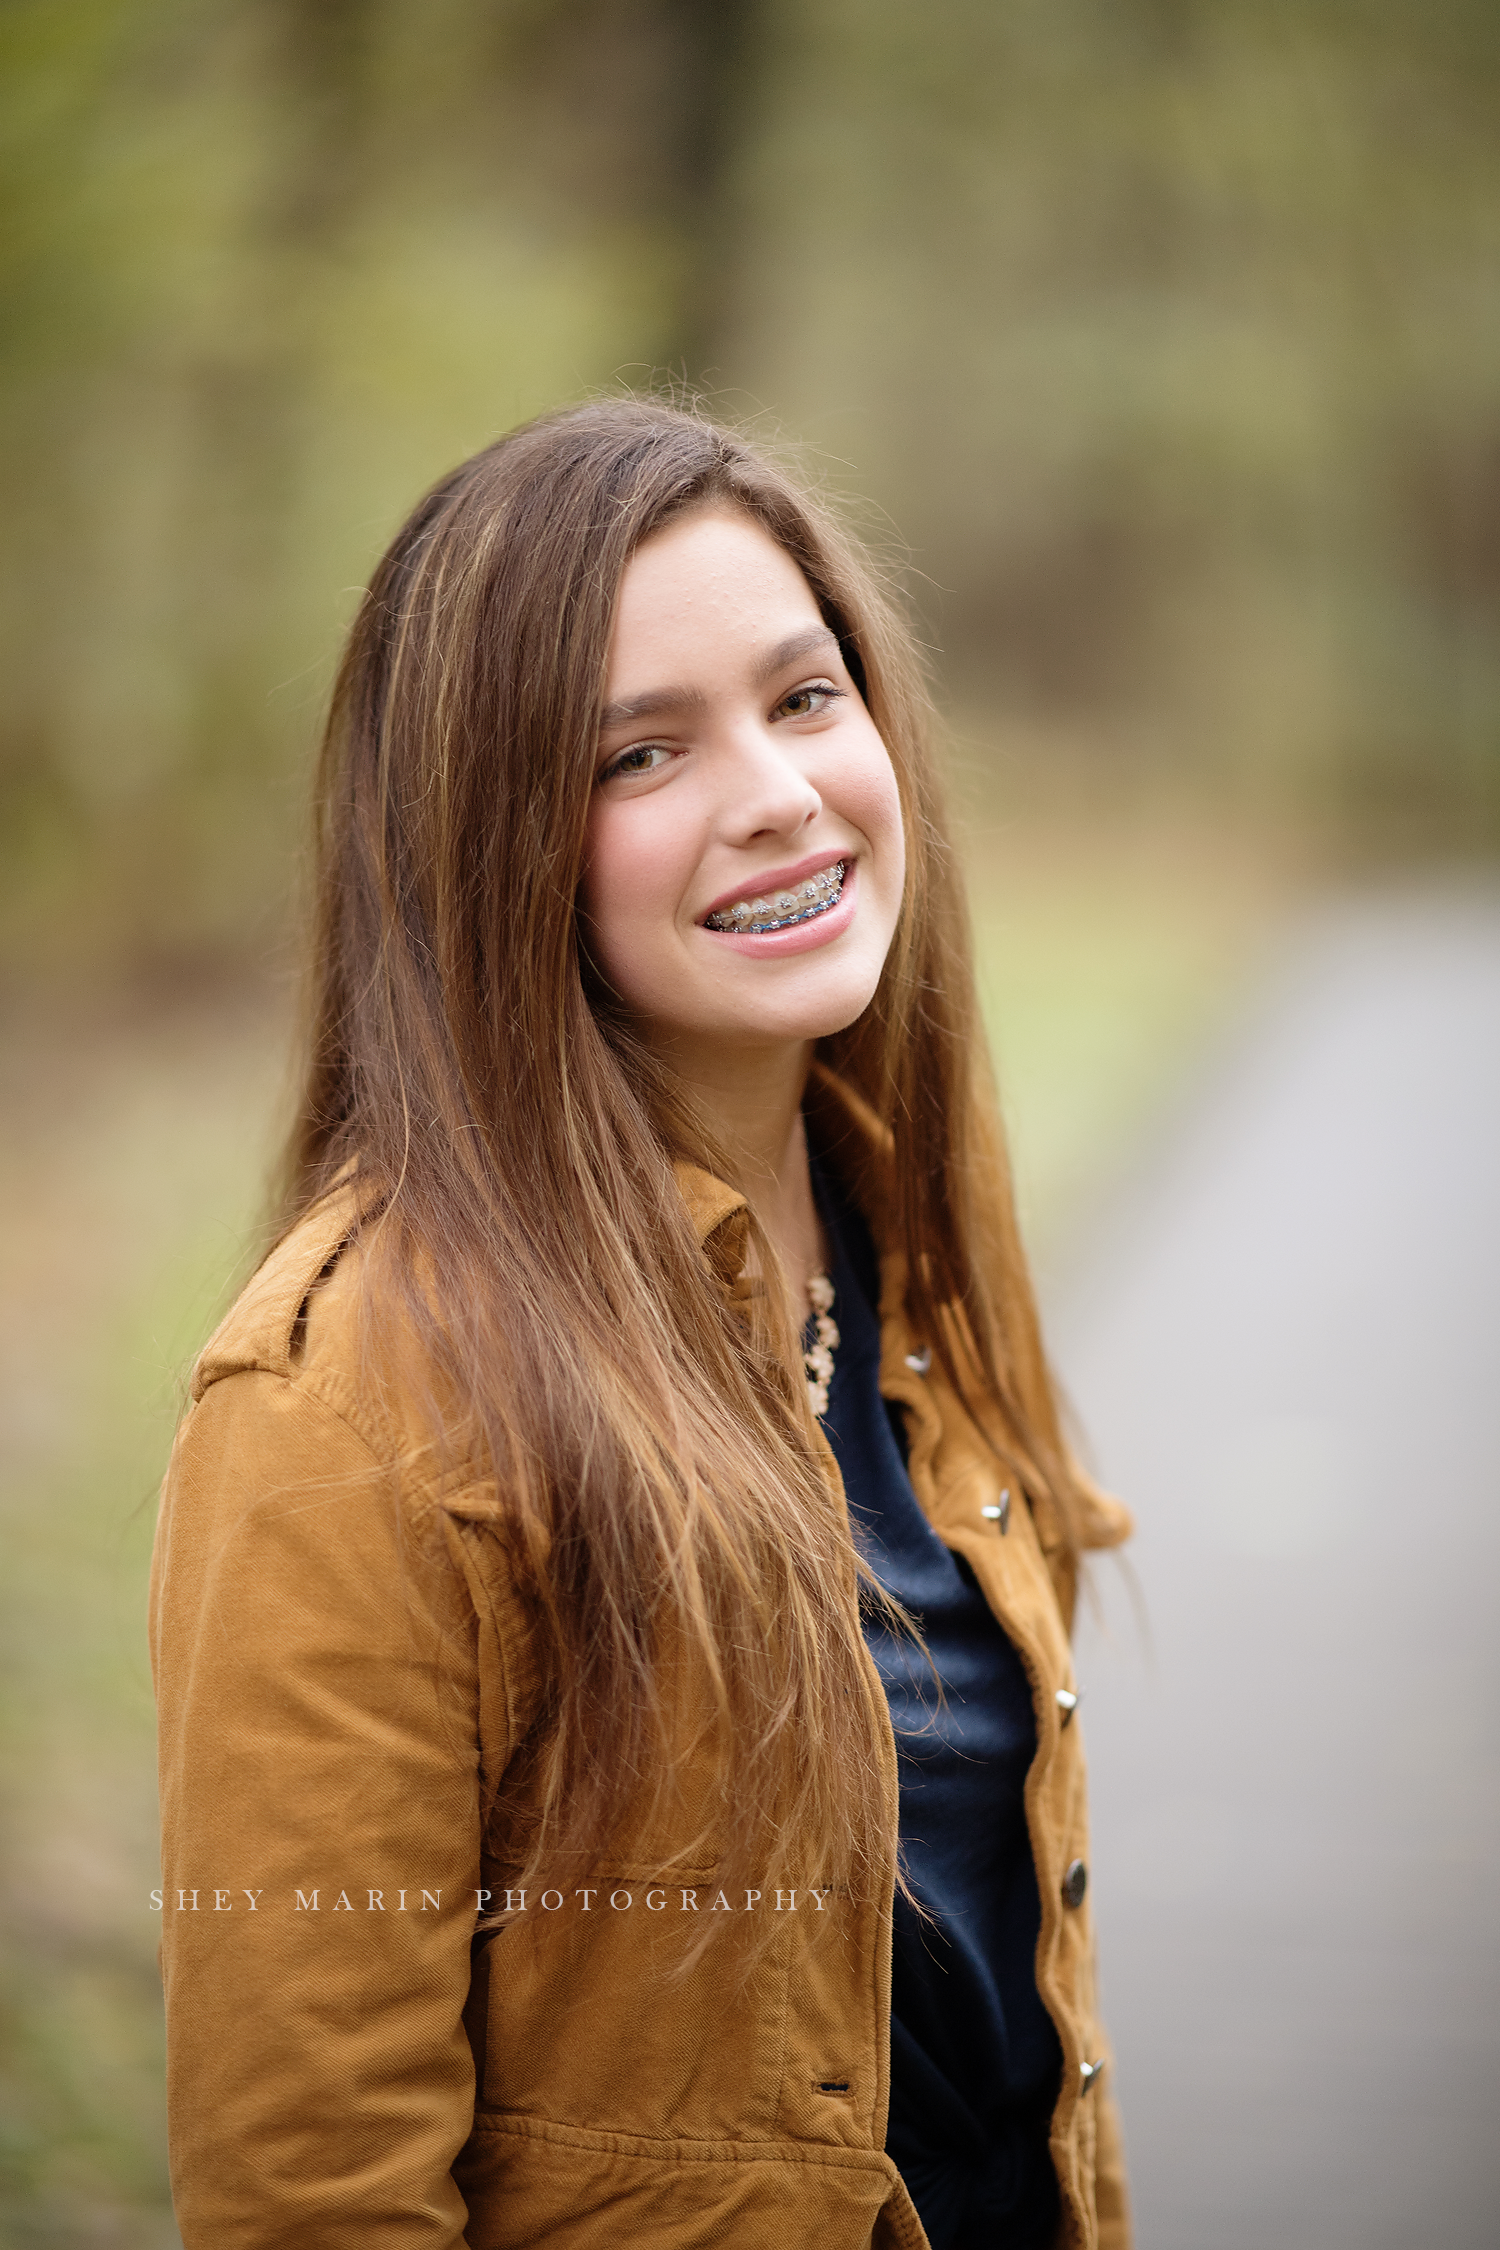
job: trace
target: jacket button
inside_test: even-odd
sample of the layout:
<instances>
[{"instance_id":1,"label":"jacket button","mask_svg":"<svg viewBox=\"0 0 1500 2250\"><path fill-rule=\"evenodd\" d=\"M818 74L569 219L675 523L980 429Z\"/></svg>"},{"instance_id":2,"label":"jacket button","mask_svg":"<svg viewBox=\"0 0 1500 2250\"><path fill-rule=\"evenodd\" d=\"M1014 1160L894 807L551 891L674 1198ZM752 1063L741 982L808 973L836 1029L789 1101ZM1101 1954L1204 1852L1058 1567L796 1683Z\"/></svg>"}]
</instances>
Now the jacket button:
<instances>
[{"instance_id":1,"label":"jacket button","mask_svg":"<svg viewBox=\"0 0 1500 2250\"><path fill-rule=\"evenodd\" d=\"M1106 2068L1103 2058L1092 2062L1083 2062L1080 2067L1081 2085L1081 2093L1087 2095Z\"/></svg>"},{"instance_id":2,"label":"jacket button","mask_svg":"<svg viewBox=\"0 0 1500 2250\"><path fill-rule=\"evenodd\" d=\"M906 1355L905 1363L908 1369L919 1376L925 1376L929 1371L933 1360L930 1346L923 1346L917 1351Z\"/></svg>"},{"instance_id":3,"label":"jacket button","mask_svg":"<svg viewBox=\"0 0 1500 2250\"><path fill-rule=\"evenodd\" d=\"M1082 1903L1087 1887L1088 1877L1086 1865L1081 1859L1075 1859L1067 1868L1061 1884L1061 1895L1064 1902L1069 1908L1076 1908Z\"/></svg>"},{"instance_id":4,"label":"jacket button","mask_svg":"<svg viewBox=\"0 0 1500 2250\"><path fill-rule=\"evenodd\" d=\"M998 1504L984 1504L980 1511L985 1520L997 1523L1001 1534L1007 1534L1011 1504L1011 1495L1009 1489L1003 1489Z\"/></svg>"},{"instance_id":5,"label":"jacket button","mask_svg":"<svg viewBox=\"0 0 1500 2250\"><path fill-rule=\"evenodd\" d=\"M1061 1713L1061 1726L1065 1728L1069 1725L1081 1699L1081 1693L1059 1688L1054 1696Z\"/></svg>"}]
</instances>

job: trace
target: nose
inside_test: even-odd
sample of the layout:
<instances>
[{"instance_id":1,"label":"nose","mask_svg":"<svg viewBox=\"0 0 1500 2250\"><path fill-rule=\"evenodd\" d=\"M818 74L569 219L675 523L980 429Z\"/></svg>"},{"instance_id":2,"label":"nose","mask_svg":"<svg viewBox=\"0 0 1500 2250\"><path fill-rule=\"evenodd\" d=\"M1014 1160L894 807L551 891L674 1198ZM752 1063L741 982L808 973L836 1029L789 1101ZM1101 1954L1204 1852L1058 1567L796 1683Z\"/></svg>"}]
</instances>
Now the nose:
<instances>
[{"instance_id":1,"label":"nose","mask_svg":"<svg viewBox=\"0 0 1500 2250\"><path fill-rule=\"evenodd\" d=\"M803 770L795 748L763 725L749 725L738 733L724 769L725 796L720 823L725 840L738 846L768 837L791 838L814 821L823 807L820 793Z\"/></svg>"}]
</instances>

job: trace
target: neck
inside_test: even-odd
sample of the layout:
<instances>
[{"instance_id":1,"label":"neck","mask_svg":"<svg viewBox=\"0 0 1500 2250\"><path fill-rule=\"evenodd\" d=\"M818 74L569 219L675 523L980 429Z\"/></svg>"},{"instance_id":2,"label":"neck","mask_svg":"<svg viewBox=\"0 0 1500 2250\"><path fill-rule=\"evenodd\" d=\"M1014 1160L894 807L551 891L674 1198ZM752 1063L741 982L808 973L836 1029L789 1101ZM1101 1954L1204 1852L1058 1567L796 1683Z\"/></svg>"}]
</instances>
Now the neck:
<instances>
[{"instance_id":1,"label":"neck","mask_svg":"<svg viewBox=\"0 0 1500 2250\"><path fill-rule=\"evenodd\" d=\"M801 1043L751 1056L673 1055L670 1059L718 1139L739 1163L745 1190L756 1217L777 1252L792 1299L795 1328L806 1317L800 1294L807 1278L827 1261L813 1196L801 1106L812 1061L812 1045Z\"/></svg>"}]
</instances>

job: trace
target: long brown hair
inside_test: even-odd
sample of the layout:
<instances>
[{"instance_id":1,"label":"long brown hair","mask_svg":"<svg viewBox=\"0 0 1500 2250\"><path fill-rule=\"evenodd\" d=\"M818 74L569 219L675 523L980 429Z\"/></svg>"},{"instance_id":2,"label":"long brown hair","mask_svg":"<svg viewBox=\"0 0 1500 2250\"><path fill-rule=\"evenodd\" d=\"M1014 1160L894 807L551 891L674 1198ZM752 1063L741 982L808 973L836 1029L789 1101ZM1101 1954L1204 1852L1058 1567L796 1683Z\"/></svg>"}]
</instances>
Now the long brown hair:
<instances>
[{"instance_id":1,"label":"long brown hair","mask_svg":"<svg viewBox=\"0 0 1500 2250\"><path fill-rule=\"evenodd\" d=\"M317 921L308 1072L289 1159L288 1227L354 1162L358 1165L369 1321L429 1371L423 1396L452 1444L478 1445L499 1493L507 1540L531 1586L549 1688L530 1760L535 1817L519 1858L536 1878L568 1863L597 1867L628 1832L659 1833L691 1774L695 1853L764 1883L852 1880L884 1819L888 1737L861 1648L857 1570L768 1301L726 1288L733 1257L704 1255L673 1172L674 1159L728 1168L589 964L576 910L614 603L633 550L686 508L733 506L761 525L802 569L892 756L903 798L911 870L899 928L874 1002L819 1055L876 1119L889 1144L890 1231L905 1250L908 1313L1027 1492L1065 1540L1072 1494L985 1075L958 875L941 820L915 642L875 569L825 505L737 434L661 402L619 399L544 416L476 455L429 492L389 547L363 601L339 672L320 769Z\"/></svg>"}]
</instances>

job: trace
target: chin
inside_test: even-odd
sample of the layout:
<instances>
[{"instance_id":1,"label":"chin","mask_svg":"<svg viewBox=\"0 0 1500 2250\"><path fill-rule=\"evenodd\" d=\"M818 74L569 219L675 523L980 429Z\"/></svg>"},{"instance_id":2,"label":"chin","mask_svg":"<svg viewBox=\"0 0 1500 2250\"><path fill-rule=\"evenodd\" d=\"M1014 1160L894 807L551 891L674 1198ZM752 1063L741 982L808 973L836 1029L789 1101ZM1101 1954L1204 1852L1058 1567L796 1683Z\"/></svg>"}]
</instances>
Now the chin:
<instances>
[{"instance_id":1,"label":"chin","mask_svg":"<svg viewBox=\"0 0 1500 2250\"><path fill-rule=\"evenodd\" d=\"M845 1031L861 1017L873 1000L876 985L862 983L857 993L845 992L814 1005L782 1011L769 1011L759 1021L742 1023L741 1031L755 1038L809 1044Z\"/></svg>"}]
</instances>

